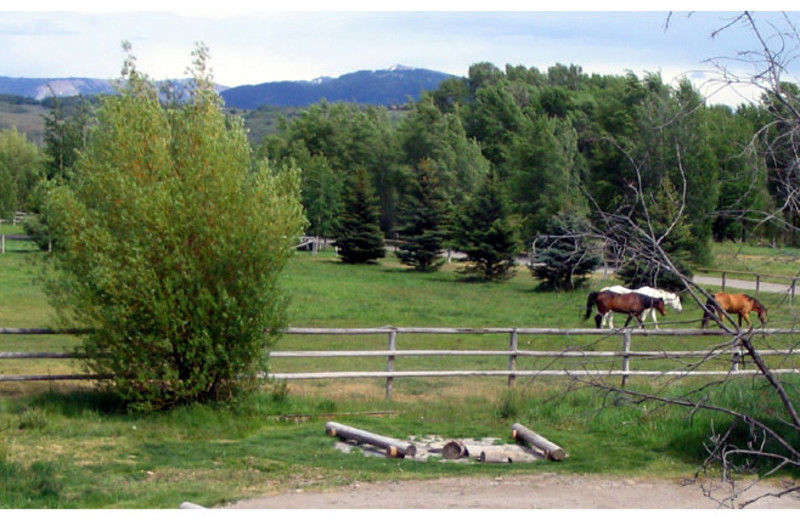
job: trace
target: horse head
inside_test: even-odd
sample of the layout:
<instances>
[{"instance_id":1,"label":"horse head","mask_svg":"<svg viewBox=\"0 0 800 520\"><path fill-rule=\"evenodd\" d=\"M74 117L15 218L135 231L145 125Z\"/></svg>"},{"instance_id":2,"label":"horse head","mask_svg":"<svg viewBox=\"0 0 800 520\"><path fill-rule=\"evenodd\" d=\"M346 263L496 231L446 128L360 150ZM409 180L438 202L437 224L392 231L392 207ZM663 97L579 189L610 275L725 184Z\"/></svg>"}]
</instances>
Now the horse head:
<instances>
[{"instance_id":1,"label":"horse head","mask_svg":"<svg viewBox=\"0 0 800 520\"><path fill-rule=\"evenodd\" d=\"M767 308L759 301L755 297L745 295L751 306L751 310L756 312L763 327L767 323Z\"/></svg>"},{"instance_id":2,"label":"horse head","mask_svg":"<svg viewBox=\"0 0 800 520\"><path fill-rule=\"evenodd\" d=\"M768 317L767 316L767 308L760 304L760 302L755 301L755 309L763 327L767 322Z\"/></svg>"}]
</instances>

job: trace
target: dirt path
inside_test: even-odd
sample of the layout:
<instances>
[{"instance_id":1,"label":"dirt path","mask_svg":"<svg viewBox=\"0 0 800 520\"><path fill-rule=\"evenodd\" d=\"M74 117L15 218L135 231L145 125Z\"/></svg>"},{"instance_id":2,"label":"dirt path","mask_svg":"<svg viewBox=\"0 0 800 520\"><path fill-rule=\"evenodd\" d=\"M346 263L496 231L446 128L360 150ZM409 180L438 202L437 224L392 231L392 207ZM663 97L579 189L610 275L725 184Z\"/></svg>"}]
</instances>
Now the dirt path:
<instances>
[{"instance_id":1,"label":"dirt path","mask_svg":"<svg viewBox=\"0 0 800 520\"><path fill-rule=\"evenodd\" d=\"M245 500L226 507L242 509L266 508L271 509L440 509L453 508L464 509L521 509L536 508L553 509L568 508L591 509L688 509L721 507L719 501L731 496L731 488L718 482L684 484L678 481L662 479L633 479L553 474L538 474L523 476L488 478L451 478L429 481L411 481L355 484L346 488L327 492L303 492L299 490L292 493ZM796 493L780 498L766 497L748 508L785 509L800 509L800 494ZM736 506L751 498L768 493L779 493L783 488L780 482L760 483L733 501Z\"/></svg>"}]
</instances>

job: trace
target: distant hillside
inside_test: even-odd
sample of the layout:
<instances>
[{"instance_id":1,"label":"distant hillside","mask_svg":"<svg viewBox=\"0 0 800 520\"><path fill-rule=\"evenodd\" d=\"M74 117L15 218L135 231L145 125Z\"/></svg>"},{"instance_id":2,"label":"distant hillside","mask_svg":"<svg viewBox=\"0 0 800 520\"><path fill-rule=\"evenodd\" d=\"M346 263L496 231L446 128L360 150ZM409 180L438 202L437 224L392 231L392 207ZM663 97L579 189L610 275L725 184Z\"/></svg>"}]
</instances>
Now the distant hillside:
<instances>
[{"instance_id":1,"label":"distant hillside","mask_svg":"<svg viewBox=\"0 0 800 520\"><path fill-rule=\"evenodd\" d=\"M81 95L87 96L114 92L113 88L109 80L85 78L15 78L0 76L0 94L10 94L28 97L39 100L51 97L53 92L59 97L67 97Z\"/></svg>"},{"instance_id":2,"label":"distant hillside","mask_svg":"<svg viewBox=\"0 0 800 520\"><path fill-rule=\"evenodd\" d=\"M370 71L361 71L343 75L338 78L322 78L311 81L283 81L236 87L225 90L221 94L227 106L245 109L254 109L262 105L279 106L307 106L325 99L331 102L350 102L381 105L393 105L406 103L410 97L417 101L423 91L435 90L443 80L453 77L452 75L424 69L397 66L386 70Z\"/></svg>"},{"instance_id":3,"label":"distant hillside","mask_svg":"<svg viewBox=\"0 0 800 520\"><path fill-rule=\"evenodd\" d=\"M396 66L388 69L375 71L360 71L343 75L338 78L322 78L311 81L287 81L273 82L229 88L222 86L217 86L228 107L252 110L265 105L285 107L297 107L308 106L325 99L331 102L341 101L389 106L406 103L410 97L417 101L423 91L435 90L442 81L454 76L440 72L401 66ZM111 80L84 78L16 78L0 76L0 93L27 97L39 100L51 97L53 92L59 97L89 96L114 92ZM174 80L179 84L186 80Z\"/></svg>"},{"instance_id":4,"label":"distant hillside","mask_svg":"<svg viewBox=\"0 0 800 520\"><path fill-rule=\"evenodd\" d=\"M53 92L59 98L79 96L88 97L103 94L113 94L115 90L111 80L84 78L16 78L0 76L0 95L11 95L27 97L40 101L53 96ZM184 79L178 80L168 80L155 82L158 87L166 83L172 83L180 88L190 80ZM217 90L222 91L228 87L217 85Z\"/></svg>"},{"instance_id":5,"label":"distant hillside","mask_svg":"<svg viewBox=\"0 0 800 520\"><path fill-rule=\"evenodd\" d=\"M325 99L331 102L350 102L388 106L405 104L409 98L418 100L422 92L436 90L442 81L455 76L429 70L397 66L384 70L355 72L335 78L322 78L312 81L283 81L231 88L217 86L229 111L243 116L252 142L257 143L266 135L276 132L278 120L282 117L296 117L301 109ZM15 127L37 143L41 143L44 135L43 117L49 109L44 100L52 96L51 89L57 96L66 98L80 95L87 97L115 92L111 81L85 78L13 78L0 76L0 130ZM186 80L175 80L178 85Z\"/></svg>"}]
</instances>

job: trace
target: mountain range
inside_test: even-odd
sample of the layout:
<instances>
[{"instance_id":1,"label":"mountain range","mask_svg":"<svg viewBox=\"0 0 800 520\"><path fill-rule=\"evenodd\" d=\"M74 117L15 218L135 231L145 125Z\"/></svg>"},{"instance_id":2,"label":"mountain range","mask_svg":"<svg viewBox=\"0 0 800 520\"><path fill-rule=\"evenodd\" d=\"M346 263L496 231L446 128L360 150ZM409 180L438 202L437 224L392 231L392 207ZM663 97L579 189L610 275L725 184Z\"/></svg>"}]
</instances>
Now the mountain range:
<instances>
[{"instance_id":1,"label":"mountain range","mask_svg":"<svg viewBox=\"0 0 800 520\"><path fill-rule=\"evenodd\" d=\"M436 89L441 82L454 76L441 72L397 65L383 70L354 72L335 78L325 77L310 81L282 81L232 87L217 86L227 107L254 109L264 105L279 106L308 106L324 99L330 102L350 102L383 105L405 104L410 99L418 100L423 91ZM89 96L115 92L111 80L84 78L15 78L0 76L0 93L32 98L39 100L55 95L62 97L82 95Z\"/></svg>"}]
</instances>

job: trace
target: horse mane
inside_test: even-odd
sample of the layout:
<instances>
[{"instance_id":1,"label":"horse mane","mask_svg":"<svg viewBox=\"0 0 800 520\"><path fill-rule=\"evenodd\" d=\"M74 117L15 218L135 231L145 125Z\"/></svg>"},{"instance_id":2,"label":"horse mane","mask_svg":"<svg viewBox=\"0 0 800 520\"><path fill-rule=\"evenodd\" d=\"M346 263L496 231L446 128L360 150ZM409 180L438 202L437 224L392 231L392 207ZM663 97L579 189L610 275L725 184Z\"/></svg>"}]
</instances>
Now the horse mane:
<instances>
[{"instance_id":1,"label":"horse mane","mask_svg":"<svg viewBox=\"0 0 800 520\"><path fill-rule=\"evenodd\" d=\"M747 295L750 300L758 307L766 310L766 308L760 301L755 298L751 296Z\"/></svg>"},{"instance_id":2,"label":"horse mane","mask_svg":"<svg viewBox=\"0 0 800 520\"><path fill-rule=\"evenodd\" d=\"M640 293L636 293L641 297L646 308L655 308L659 301L665 304L664 298L660 297L654 297Z\"/></svg>"}]
</instances>

